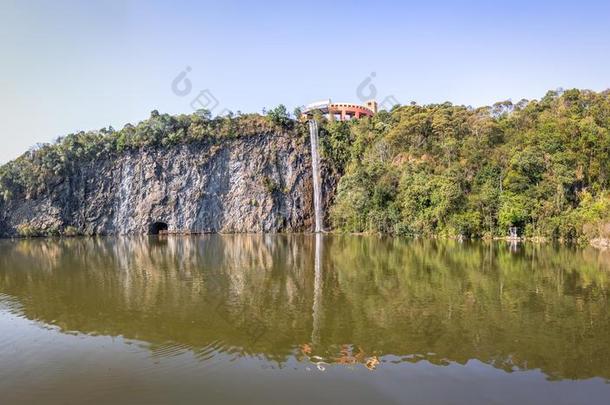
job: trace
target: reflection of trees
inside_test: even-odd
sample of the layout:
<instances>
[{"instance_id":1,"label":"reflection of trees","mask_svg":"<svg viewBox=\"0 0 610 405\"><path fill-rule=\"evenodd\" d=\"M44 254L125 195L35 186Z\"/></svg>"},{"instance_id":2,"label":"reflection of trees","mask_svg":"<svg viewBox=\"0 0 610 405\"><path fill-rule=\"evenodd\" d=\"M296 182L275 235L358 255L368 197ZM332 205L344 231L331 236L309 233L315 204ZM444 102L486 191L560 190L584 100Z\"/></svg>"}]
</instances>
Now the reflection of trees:
<instances>
[{"instance_id":1,"label":"reflection of trees","mask_svg":"<svg viewBox=\"0 0 610 405\"><path fill-rule=\"evenodd\" d=\"M0 245L0 291L19 298L24 302L23 311L28 318L54 324L67 331L124 336L156 343L175 342L195 348L214 343L225 348L264 353L282 358L289 353L292 342L307 340L311 315L301 316L311 309L311 294L313 275L306 271L311 260L303 251L308 245L299 237L281 237L236 235L183 238L151 239L145 238L34 240ZM292 325L291 329L270 332L274 325ZM260 338L261 324L266 334ZM48 256L51 245L53 254Z\"/></svg>"},{"instance_id":2,"label":"reflection of trees","mask_svg":"<svg viewBox=\"0 0 610 405\"><path fill-rule=\"evenodd\" d=\"M366 364L374 369L378 356L393 354L408 362L424 358L439 365L452 361L463 363L473 357L507 370L514 368L540 368L552 377L582 378L594 376L610 377L610 347L606 344L609 333L607 257L592 250L576 250L549 246L519 245L515 253L503 244L411 241L368 237L319 236L321 265L316 285L315 236L293 235L216 235L212 236L157 239L139 238L0 241L0 291L19 300L25 317L55 324L67 331L119 335L148 342L155 346L171 343L207 353L210 345L230 352L260 354L282 362L288 355L343 364Z\"/></svg>"},{"instance_id":3,"label":"reflection of trees","mask_svg":"<svg viewBox=\"0 0 610 405\"><path fill-rule=\"evenodd\" d=\"M331 328L338 335L326 337L332 342L340 335L369 353L394 354L423 354L432 362L455 361L463 363L474 357L510 371L515 366L522 368L540 368L553 377L610 376L610 350L606 338L610 331L610 320L607 314L608 294L608 274L591 253L547 246L521 246L517 253L511 253L504 245L419 242L405 243L395 240L378 240L363 238L356 242L351 239L335 241L328 249L335 253L330 259L336 286L345 294L334 302L325 302L333 311L333 316L350 321L341 323L344 329ZM353 263L358 263L358 272L354 268Z\"/></svg>"}]
</instances>

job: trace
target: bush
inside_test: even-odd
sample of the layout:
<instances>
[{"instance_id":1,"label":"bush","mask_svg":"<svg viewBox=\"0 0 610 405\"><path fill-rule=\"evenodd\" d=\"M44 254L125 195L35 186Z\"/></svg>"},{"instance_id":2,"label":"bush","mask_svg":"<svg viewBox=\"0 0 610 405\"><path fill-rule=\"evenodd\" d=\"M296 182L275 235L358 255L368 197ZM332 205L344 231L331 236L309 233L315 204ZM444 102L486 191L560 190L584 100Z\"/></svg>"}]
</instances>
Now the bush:
<instances>
[{"instance_id":1,"label":"bush","mask_svg":"<svg viewBox=\"0 0 610 405\"><path fill-rule=\"evenodd\" d=\"M29 224L21 224L17 226L17 232L20 237L28 238L33 237L37 237L44 236L45 232L40 229Z\"/></svg>"},{"instance_id":2,"label":"bush","mask_svg":"<svg viewBox=\"0 0 610 405\"><path fill-rule=\"evenodd\" d=\"M275 193L280 191L280 187L279 184L269 177L264 177L263 180L263 184L266 190L271 194L275 194Z\"/></svg>"},{"instance_id":3,"label":"bush","mask_svg":"<svg viewBox=\"0 0 610 405\"><path fill-rule=\"evenodd\" d=\"M452 229L451 236L456 236L473 237L482 236L481 219L480 213L475 211L470 211L468 212L464 212L458 213L452 216L449 222Z\"/></svg>"},{"instance_id":4,"label":"bush","mask_svg":"<svg viewBox=\"0 0 610 405\"><path fill-rule=\"evenodd\" d=\"M292 121L286 107L282 104L269 111L267 115L272 122L277 125L283 128L288 128L292 123Z\"/></svg>"},{"instance_id":5,"label":"bush","mask_svg":"<svg viewBox=\"0 0 610 405\"><path fill-rule=\"evenodd\" d=\"M343 172L345 167L351 156L351 143L352 143L350 127L348 123L344 121L335 121L326 123L323 128L320 135L321 154L326 159L340 172Z\"/></svg>"},{"instance_id":6,"label":"bush","mask_svg":"<svg viewBox=\"0 0 610 405\"><path fill-rule=\"evenodd\" d=\"M67 226L63 231L62 235L68 237L72 237L79 236L80 234L79 230L76 227L72 226Z\"/></svg>"}]
</instances>

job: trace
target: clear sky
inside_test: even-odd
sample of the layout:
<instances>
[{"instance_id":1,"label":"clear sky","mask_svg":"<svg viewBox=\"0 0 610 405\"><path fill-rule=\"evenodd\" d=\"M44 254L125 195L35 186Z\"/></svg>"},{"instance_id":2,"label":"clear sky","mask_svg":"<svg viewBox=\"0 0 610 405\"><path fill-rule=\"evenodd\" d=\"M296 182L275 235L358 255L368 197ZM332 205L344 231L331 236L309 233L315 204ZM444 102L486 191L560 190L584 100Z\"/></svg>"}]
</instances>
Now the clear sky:
<instances>
[{"instance_id":1,"label":"clear sky","mask_svg":"<svg viewBox=\"0 0 610 405\"><path fill-rule=\"evenodd\" d=\"M119 129L126 123L145 119L153 109L169 113L191 113L193 99L209 106L218 114L224 109L252 112L283 103L290 108L325 98L341 101L356 101L375 90L378 102L389 96L402 103L450 102L475 106L486 105L505 99L540 98L549 89L578 87L599 91L610 87L610 2L606 1L387 1L228 1L48 1L0 0L0 163L16 157L37 142L49 142L61 135L84 129L97 129L111 125ZM172 82L183 71L191 86L181 79L172 88Z\"/></svg>"}]
</instances>

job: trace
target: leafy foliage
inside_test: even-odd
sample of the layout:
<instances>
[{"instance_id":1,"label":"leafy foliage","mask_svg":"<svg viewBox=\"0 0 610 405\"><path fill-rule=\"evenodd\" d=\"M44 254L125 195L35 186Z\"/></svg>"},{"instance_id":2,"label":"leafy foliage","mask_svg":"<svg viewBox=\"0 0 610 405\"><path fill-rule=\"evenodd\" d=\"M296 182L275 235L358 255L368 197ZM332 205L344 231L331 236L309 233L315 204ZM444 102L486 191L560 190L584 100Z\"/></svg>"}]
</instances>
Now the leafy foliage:
<instances>
[{"instance_id":1,"label":"leafy foliage","mask_svg":"<svg viewBox=\"0 0 610 405\"><path fill-rule=\"evenodd\" d=\"M445 236L488 237L506 235L508 228L514 226L525 236L584 240L601 235L610 236L610 92L599 93L583 90L570 90L563 92L550 92L540 100L497 103L490 107L474 108L445 103L421 106L413 104L378 113L374 117L346 122L323 121L320 137L322 157L342 175L330 216L336 229L351 232L378 232L417 236ZM83 162L115 156L144 148L159 148L198 142L221 142L226 139L273 132L284 133L290 128L297 136L306 136L306 126L292 120L284 105L280 105L264 115L239 113L213 118L209 111L202 110L190 115L171 116L153 111L150 118L135 125L129 124L117 131L111 128L71 134L50 145L40 145L0 168L0 205L17 197L35 198L72 172ZM37 230L23 229L23 234L35 234Z\"/></svg>"},{"instance_id":2,"label":"leafy foliage","mask_svg":"<svg viewBox=\"0 0 610 405\"><path fill-rule=\"evenodd\" d=\"M270 110L267 115L272 122L277 125L283 128L289 128L293 122L287 109L283 104L281 104L275 108Z\"/></svg>"},{"instance_id":3,"label":"leafy foliage","mask_svg":"<svg viewBox=\"0 0 610 405\"><path fill-rule=\"evenodd\" d=\"M334 154L339 154L346 167L346 172L340 183L332 217L337 228L352 232L373 231L412 235L485 236L506 235L508 227L516 226L523 235L571 239L590 237L609 223L610 141L610 96L608 92L598 93L590 91L571 90L563 92L550 92L539 101L504 102L478 109L445 103L423 106L413 105L397 108L388 116L379 114L373 118L349 123L349 146L330 144ZM338 124L328 124L330 134Z\"/></svg>"}]
</instances>

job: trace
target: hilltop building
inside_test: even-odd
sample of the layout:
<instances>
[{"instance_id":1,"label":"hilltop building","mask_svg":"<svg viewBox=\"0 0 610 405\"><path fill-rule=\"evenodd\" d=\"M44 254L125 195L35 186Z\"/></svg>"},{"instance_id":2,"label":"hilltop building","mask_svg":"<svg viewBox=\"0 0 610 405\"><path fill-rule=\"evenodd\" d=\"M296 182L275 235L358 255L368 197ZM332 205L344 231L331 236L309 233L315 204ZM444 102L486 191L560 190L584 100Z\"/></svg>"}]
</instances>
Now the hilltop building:
<instances>
[{"instance_id":1,"label":"hilltop building","mask_svg":"<svg viewBox=\"0 0 610 405\"><path fill-rule=\"evenodd\" d=\"M333 103L330 99L308 104L302 112L301 118L306 119L311 117L315 111L319 111L330 119L334 119L343 121L353 119L358 119L365 116L370 117L377 113L378 109L377 102L373 100L366 102L365 105L361 105L354 103Z\"/></svg>"}]
</instances>

